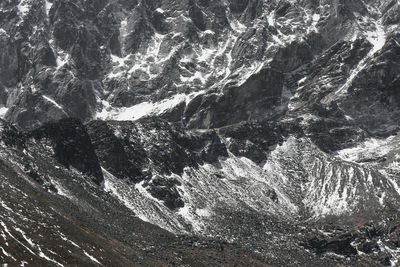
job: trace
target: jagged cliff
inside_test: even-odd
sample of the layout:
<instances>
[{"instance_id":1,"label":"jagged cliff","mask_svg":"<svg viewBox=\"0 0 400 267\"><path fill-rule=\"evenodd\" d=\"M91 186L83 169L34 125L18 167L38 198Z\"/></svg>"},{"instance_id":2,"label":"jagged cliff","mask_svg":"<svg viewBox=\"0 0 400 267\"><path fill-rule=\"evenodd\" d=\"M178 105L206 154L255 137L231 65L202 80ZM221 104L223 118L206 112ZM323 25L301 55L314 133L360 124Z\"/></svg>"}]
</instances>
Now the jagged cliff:
<instances>
[{"instance_id":1,"label":"jagged cliff","mask_svg":"<svg viewBox=\"0 0 400 267\"><path fill-rule=\"evenodd\" d=\"M249 0L244 1L170 0L138 1L112 0L91 1L49 0L9 0L0 2L0 113L4 120L1 124L1 176L3 180L2 217L2 261L14 264L41 262L50 264L157 265L230 265L268 264L280 266L331 266L350 265L363 266L396 265L399 261L400 157L399 132L400 90L399 75L400 61L399 2L372 0L331 1ZM28 230L42 220L53 227L49 234L55 242L43 240L45 227L38 227L32 235ZM19 210L17 200L22 195L30 209ZM22 256L26 252L36 256L32 258ZM53 247L62 240L66 242L60 247ZM110 244L118 245L109 253ZM161 254L160 248L170 248Z\"/></svg>"}]
</instances>

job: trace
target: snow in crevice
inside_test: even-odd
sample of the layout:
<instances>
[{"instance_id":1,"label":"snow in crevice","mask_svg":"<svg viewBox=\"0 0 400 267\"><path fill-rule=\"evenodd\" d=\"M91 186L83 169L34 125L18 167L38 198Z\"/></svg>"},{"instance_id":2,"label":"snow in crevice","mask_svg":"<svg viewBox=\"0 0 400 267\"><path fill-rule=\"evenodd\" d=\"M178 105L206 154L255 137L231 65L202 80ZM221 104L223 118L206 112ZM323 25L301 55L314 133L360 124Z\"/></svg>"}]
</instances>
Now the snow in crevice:
<instances>
[{"instance_id":1,"label":"snow in crevice","mask_svg":"<svg viewBox=\"0 0 400 267\"><path fill-rule=\"evenodd\" d=\"M269 14L267 20L269 25L271 26L275 26L276 21L275 20L275 12L271 12L273 13Z\"/></svg>"},{"instance_id":2,"label":"snow in crevice","mask_svg":"<svg viewBox=\"0 0 400 267\"><path fill-rule=\"evenodd\" d=\"M69 55L67 54L61 53L57 53L56 62L57 70L62 68L64 66L69 62Z\"/></svg>"},{"instance_id":3,"label":"snow in crevice","mask_svg":"<svg viewBox=\"0 0 400 267\"><path fill-rule=\"evenodd\" d=\"M315 31L313 32L318 32L317 24L318 24L321 18L320 14L314 13L312 16L312 23L311 30Z\"/></svg>"},{"instance_id":4,"label":"snow in crevice","mask_svg":"<svg viewBox=\"0 0 400 267\"><path fill-rule=\"evenodd\" d=\"M232 52L233 47L235 43L236 43L238 38L234 36L231 36L227 41L224 46L221 50L219 54L216 56L220 56L225 53L227 54L226 55L227 63L225 69L220 72L224 72L225 75L223 79L222 78L222 82L228 79L232 72L231 70L233 61ZM226 53L227 50L228 50L229 47L229 52Z\"/></svg>"},{"instance_id":5,"label":"snow in crevice","mask_svg":"<svg viewBox=\"0 0 400 267\"><path fill-rule=\"evenodd\" d=\"M86 256L91 260L96 263L100 265L104 265L102 264L94 257L85 251L83 251Z\"/></svg>"},{"instance_id":6,"label":"snow in crevice","mask_svg":"<svg viewBox=\"0 0 400 267\"><path fill-rule=\"evenodd\" d=\"M0 206L1 206L5 209L10 212L13 212L13 210L8 206L7 205L4 201L0 200Z\"/></svg>"},{"instance_id":7,"label":"snow in crevice","mask_svg":"<svg viewBox=\"0 0 400 267\"><path fill-rule=\"evenodd\" d=\"M20 233L25 240L31 247L35 247L36 246L34 242L28 237L26 236L25 232L20 229L21 228L16 227L15 230Z\"/></svg>"},{"instance_id":8,"label":"snow in crevice","mask_svg":"<svg viewBox=\"0 0 400 267\"><path fill-rule=\"evenodd\" d=\"M368 65L367 63L383 48L386 42L386 33L385 29L380 20L376 21L371 21L371 19L363 17L364 23L369 26L361 33L372 45L372 49L370 51L358 64L350 73L345 83L340 87L331 95L326 96L322 101L324 103L328 103L337 99L346 94L349 88L353 83L353 82L360 72L362 72ZM354 36L356 36L360 33L358 33Z\"/></svg>"},{"instance_id":9,"label":"snow in crevice","mask_svg":"<svg viewBox=\"0 0 400 267\"><path fill-rule=\"evenodd\" d=\"M56 70L59 70L67 64L68 64L70 59L70 55L66 52L57 47L56 47L54 39L50 39L49 42L49 44L53 52L56 57Z\"/></svg>"},{"instance_id":10,"label":"snow in crevice","mask_svg":"<svg viewBox=\"0 0 400 267\"><path fill-rule=\"evenodd\" d=\"M68 115L65 111L64 108L51 98L47 96L43 95L42 97L48 102L50 103L60 110L65 114Z\"/></svg>"},{"instance_id":11,"label":"snow in crevice","mask_svg":"<svg viewBox=\"0 0 400 267\"><path fill-rule=\"evenodd\" d=\"M60 237L62 240L67 242L78 248L82 248L80 246L71 240L66 237L63 233L59 233L60 235Z\"/></svg>"},{"instance_id":12,"label":"snow in crevice","mask_svg":"<svg viewBox=\"0 0 400 267\"><path fill-rule=\"evenodd\" d=\"M228 8L227 9L227 13L226 11L228 21L231 29L235 32L240 34L246 31L247 27L243 24L237 19L235 17L231 12L232 11ZM229 6L229 3L225 2L226 7L230 7Z\"/></svg>"},{"instance_id":13,"label":"snow in crevice","mask_svg":"<svg viewBox=\"0 0 400 267\"><path fill-rule=\"evenodd\" d=\"M39 257L43 258L48 261L55 265L55 266L59 266L63 267L64 265L56 261L48 256L44 253L43 253L41 249L39 247Z\"/></svg>"},{"instance_id":14,"label":"snow in crevice","mask_svg":"<svg viewBox=\"0 0 400 267\"><path fill-rule=\"evenodd\" d=\"M128 34L127 28L128 24L128 18L126 18L122 20L120 26L119 33L120 31L120 43L123 44L125 43L125 40ZM122 47L123 52L124 51L124 47Z\"/></svg>"},{"instance_id":15,"label":"snow in crevice","mask_svg":"<svg viewBox=\"0 0 400 267\"><path fill-rule=\"evenodd\" d=\"M52 3L47 0L45 0L45 7L46 15L49 16L50 10L53 5L53 3Z\"/></svg>"}]
</instances>

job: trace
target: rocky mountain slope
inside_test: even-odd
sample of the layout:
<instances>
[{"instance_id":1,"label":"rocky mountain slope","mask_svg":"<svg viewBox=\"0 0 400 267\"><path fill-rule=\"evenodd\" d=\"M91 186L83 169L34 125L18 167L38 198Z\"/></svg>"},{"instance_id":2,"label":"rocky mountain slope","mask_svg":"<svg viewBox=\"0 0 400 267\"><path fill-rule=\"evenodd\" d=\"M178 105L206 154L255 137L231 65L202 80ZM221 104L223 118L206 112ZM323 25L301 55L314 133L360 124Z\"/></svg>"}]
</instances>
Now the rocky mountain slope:
<instances>
[{"instance_id":1,"label":"rocky mountain slope","mask_svg":"<svg viewBox=\"0 0 400 267\"><path fill-rule=\"evenodd\" d=\"M395 0L308 1L276 0L184 0L127 1L123 0L5 0L0 3L0 59L1 167L1 222L0 261L11 264L88 265L124 266L137 265L231 265L316 266L396 266L400 259L399 213L400 207L400 28L400 3Z\"/></svg>"}]
</instances>

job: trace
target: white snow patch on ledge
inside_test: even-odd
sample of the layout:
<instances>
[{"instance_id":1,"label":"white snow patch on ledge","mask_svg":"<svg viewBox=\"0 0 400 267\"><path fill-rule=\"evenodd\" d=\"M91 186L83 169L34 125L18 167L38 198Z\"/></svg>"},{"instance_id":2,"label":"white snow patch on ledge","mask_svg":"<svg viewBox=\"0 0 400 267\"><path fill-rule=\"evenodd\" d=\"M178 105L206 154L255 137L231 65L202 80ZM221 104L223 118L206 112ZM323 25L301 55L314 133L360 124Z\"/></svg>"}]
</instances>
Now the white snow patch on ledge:
<instances>
[{"instance_id":1,"label":"white snow patch on ledge","mask_svg":"<svg viewBox=\"0 0 400 267\"><path fill-rule=\"evenodd\" d=\"M166 12L161 8L157 8L156 11L157 12L163 14Z\"/></svg>"},{"instance_id":2,"label":"white snow patch on ledge","mask_svg":"<svg viewBox=\"0 0 400 267\"><path fill-rule=\"evenodd\" d=\"M187 95L185 94L178 94L168 99L157 102L143 102L134 106L130 107L116 108L112 108L110 104L106 101L103 101L103 109L101 112L97 113L95 117L98 119L107 120L128 121L132 121L137 120L148 115L158 115L177 106L179 104L183 102L187 103L195 97L203 93L203 91Z\"/></svg>"},{"instance_id":3,"label":"white snow patch on ledge","mask_svg":"<svg viewBox=\"0 0 400 267\"><path fill-rule=\"evenodd\" d=\"M1 107L0 110L0 118L4 118L8 110L8 108L6 107Z\"/></svg>"},{"instance_id":4,"label":"white snow patch on ledge","mask_svg":"<svg viewBox=\"0 0 400 267\"><path fill-rule=\"evenodd\" d=\"M202 33L205 34L215 35L215 32L211 30L206 30Z\"/></svg>"}]
</instances>

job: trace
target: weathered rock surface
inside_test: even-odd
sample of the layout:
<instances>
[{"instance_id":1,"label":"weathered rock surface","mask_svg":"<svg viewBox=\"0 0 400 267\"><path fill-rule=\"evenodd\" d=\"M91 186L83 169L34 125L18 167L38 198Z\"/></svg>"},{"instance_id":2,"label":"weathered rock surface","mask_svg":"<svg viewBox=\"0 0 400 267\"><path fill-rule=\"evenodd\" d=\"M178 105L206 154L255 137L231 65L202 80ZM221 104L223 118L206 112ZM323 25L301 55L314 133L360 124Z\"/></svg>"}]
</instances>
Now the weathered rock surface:
<instances>
[{"instance_id":1,"label":"weathered rock surface","mask_svg":"<svg viewBox=\"0 0 400 267\"><path fill-rule=\"evenodd\" d=\"M237 1L175 0L138 1L118 0L18 0L0 2L0 117L6 119L0 121L0 188L1 194L0 211L0 262L12 264L99 264L116 266L141 265L231 265L322 266L396 266L400 263L398 220L397 215L400 209L400 77L399 1L361 0L266 1L258 0Z\"/></svg>"}]
</instances>

